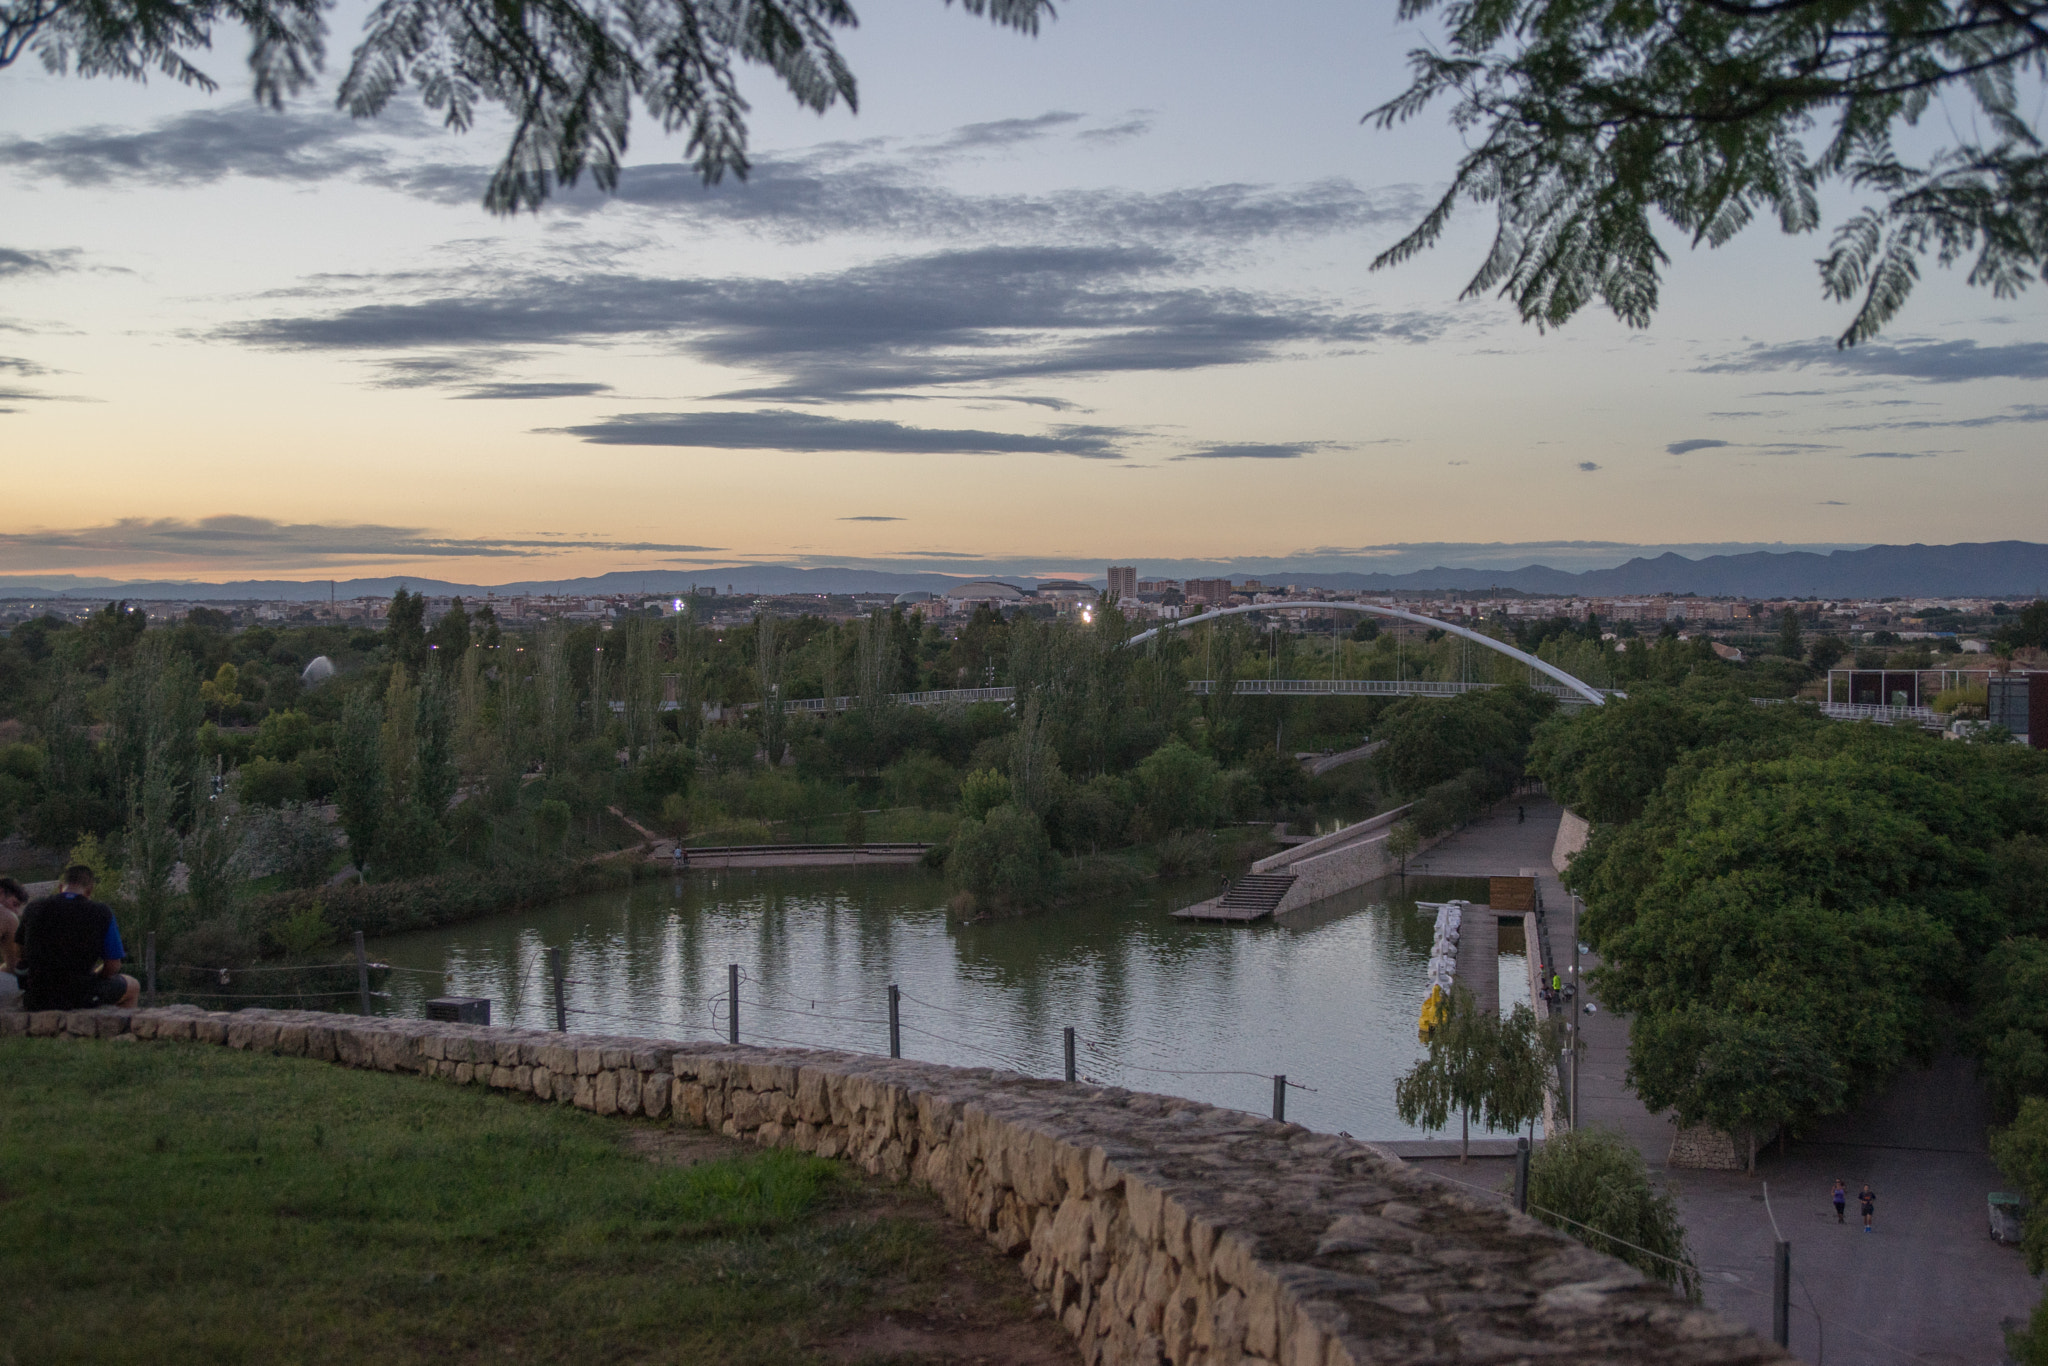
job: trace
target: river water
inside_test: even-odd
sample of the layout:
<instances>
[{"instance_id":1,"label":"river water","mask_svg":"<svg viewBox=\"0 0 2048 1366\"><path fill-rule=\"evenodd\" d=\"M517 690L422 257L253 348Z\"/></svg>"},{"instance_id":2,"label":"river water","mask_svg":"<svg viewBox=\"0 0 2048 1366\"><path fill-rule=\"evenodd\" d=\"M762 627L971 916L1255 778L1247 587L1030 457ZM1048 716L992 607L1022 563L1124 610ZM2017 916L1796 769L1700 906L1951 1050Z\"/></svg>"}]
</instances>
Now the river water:
<instances>
[{"instance_id":1,"label":"river water","mask_svg":"<svg viewBox=\"0 0 2048 1366\"><path fill-rule=\"evenodd\" d=\"M740 1039L887 1053L887 986L899 986L904 1057L961 1065L1005 1067L1043 1077L1063 1074L1063 1027L1076 1029L1081 1077L1270 1114L1274 1072L1288 1076L1287 1119L1372 1140L1419 1136L1395 1115L1393 1083L1422 1052L1416 1033L1434 916L1415 902L1486 897L1484 879L1388 879L1278 921L1242 927L1174 922L1167 911L1213 889L1156 884L1131 895L1022 918L963 924L948 919L940 878L918 869L873 868L688 874L448 928L377 940L373 954L392 965L390 1013L418 1018L428 996L486 996L494 1023L550 1028L555 1023L546 949L563 948L571 1030L706 1040L726 1037L728 964L740 965ZM1499 969L1502 1005L1529 1000L1526 959L1504 945Z\"/></svg>"}]
</instances>

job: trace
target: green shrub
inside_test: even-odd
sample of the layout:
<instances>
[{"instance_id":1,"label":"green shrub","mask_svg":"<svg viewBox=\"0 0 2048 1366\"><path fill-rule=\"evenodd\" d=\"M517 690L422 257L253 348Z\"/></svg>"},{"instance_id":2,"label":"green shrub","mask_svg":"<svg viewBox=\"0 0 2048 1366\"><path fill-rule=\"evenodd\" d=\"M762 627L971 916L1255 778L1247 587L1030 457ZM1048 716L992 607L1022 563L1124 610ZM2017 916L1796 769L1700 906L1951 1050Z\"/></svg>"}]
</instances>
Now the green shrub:
<instances>
[{"instance_id":1,"label":"green shrub","mask_svg":"<svg viewBox=\"0 0 2048 1366\"><path fill-rule=\"evenodd\" d=\"M1007 802L992 808L983 820L964 819L955 834L947 864L948 881L955 887L1000 908L1020 908L1044 905L1059 891L1063 873L1039 819Z\"/></svg>"},{"instance_id":2,"label":"green shrub","mask_svg":"<svg viewBox=\"0 0 2048 1366\"><path fill-rule=\"evenodd\" d=\"M1208 828L1216 819L1220 772L1216 761L1175 740L1152 752L1136 767L1135 778L1140 804L1149 822L1162 834L1183 830Z\"/></svg>"},{"instance_id":3,"label":"green shrub","mask_svg":"<svg viewBox=\"0 0 2048 1366\"><path fill-rule=\"evenodd\" d=\"M1587 1127L1549 1136L1531 1160L1529 1183L1530 1214L1601 1252L1614 1256L1697 1302L1701 1285L1674 1197L1653 1184L1640 1153L1623 1135L1610 1130Z\"/></svg>"},{"instance_id":4,"label":"green shrub","mask_svg":"<svg viewBox=\"0 0 2048 1366\"><path fill-rule=\"evenodd\" d=\"M1212 869L1216 866L1217 854L1215 838L1209 831L1176 831L1159 841L1155 848L1158 870L1161 876L1174 877Z\"/></svg>"},{"instance_id":5,"label":"green shrub","mask_svg":"<svg viewBox=\"0 0 2048 1366\"><path fill-rule=\"evenodd\" d=\"M242 765L237 776L237 794L246 806L277 807L289 802L302 801L306 795L303 777L297 765L263 757L253 757Z\"/></svg>"},{"instance_id":6,"label":"green shrub","mask_svg":"<svg viewBox=\"0 0 2048 1366\"><path fill-rule=\"evenodd\" d=\"M993 767L970 772L962 783L959 806L962 816L968 820L981 821L995 808L1012 802L1012 792L1009 780Z\"/></svg>"},{"instance_id":7,"label":"green shrub","mask_svg":"<svg viewBox=\"0 0 2048 1366\"><path fill-rule=\"evenodd\" d=\"M960 788L960 776L949 763L925 751L915 749L883 770L881 777L884 797L892 805L942 809L953 806Z\"/></svg>"}]
</instances>

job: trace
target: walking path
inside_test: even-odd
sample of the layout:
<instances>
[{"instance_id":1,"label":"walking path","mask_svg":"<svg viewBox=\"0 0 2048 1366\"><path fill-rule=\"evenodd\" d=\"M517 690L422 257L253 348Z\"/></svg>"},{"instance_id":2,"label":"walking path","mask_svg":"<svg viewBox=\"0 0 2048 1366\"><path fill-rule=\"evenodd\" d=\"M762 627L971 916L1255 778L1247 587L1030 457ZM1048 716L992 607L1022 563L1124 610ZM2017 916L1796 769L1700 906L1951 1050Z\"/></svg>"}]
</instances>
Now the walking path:
<instances>
[{"instance_id":1,"label":"walking path","mask_svg":"<svg viewBox=\"0 0 2048 1366\"><path fill-rule=\"evenodd\" d=\"M1598 1009L1577 1016L1583 1032L1578 1096L1583 1123L1621 1130L1642 1153L1654 1177L1673 1186L1705 1284L1705 1303L1767 1337L1771 1330L1773 1223L1792 1244L1791 1350L1805 1362L1824 1361L1832 1366L1896 1366L1905 1362L1992 1366L2004 1360L2003 1328L2028 1316L2044 1287L2026 1273L2020 1251L1989 1239L1985 1195L2007 1187L1987 1154L1988 1111L1971 1062L1951 1057L1899 1077L1887 1093L1862 1111L1833 1119L1780 1155L1775 1148L1759 1155L1758 1173L1677 1171L1667 1165L1674 1128L1669 1116L1650 1113L1627 1086L1627 1018ZM1527 820L1518 824L1513 803L1443 842L1410 865L1410 872L1455 876L1494 876L1539 870L1539 888L1560 973L1569 977L1573 927L1572 901L1548 864L1561 813L1554 802L1540 798L1524 802ZM1465 1163L1433 1156L1411 1161L1433 1172L1494 1191L1507 1187L1512 1163L1494 1156ZM1863 1234L1852 1202L1848 1224L1837 1225L1827 1193L1838 1176L1854 1191L1867 1179L1878 1193L1876 1232ZM1590 951L1580 957L1585 973L1599 964Z\"/></svg>"}]
</instances>

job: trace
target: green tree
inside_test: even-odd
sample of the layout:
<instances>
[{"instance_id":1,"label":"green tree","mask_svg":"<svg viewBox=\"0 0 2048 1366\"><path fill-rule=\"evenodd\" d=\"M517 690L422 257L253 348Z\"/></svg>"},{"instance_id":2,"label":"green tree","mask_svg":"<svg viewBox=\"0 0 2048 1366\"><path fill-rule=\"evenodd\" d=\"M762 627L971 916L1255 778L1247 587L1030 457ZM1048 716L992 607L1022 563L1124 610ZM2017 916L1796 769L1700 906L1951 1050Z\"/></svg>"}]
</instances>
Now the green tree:
<instances>
[{"instance_id":1,"label":"green tree","mask_svg":"<svg viewBox=\"0 0 2048 1366\"><path fill-rule=\"evenodd\" d=\"M187 894L194 921L200 923L232 917L241 877L234 863L242 842L243 826L239 805L228 793L212 794L210 769L203 764L196 766L192 775L190 821L181 840L180 854L187 868Z\"/></svg>"},{"instance_id":2,"label":"green tree","mask_svg":"<svg viewBox=\"0 0 2048 1366\"><path fill-rule=\"evenodd\" d=\"M452 599L450 610L444 614L427 635L427 642L432 649L433 658L444 675L454 675L459 670L471 644L471 618L458 595Z\"/></svg>"},{"instance_id":3,"label":"green tree","mask_svg":"<svg viewBox=\"0 0 2048 1366\"><path fill-rule=\"evenodd\" d=\"M1641 1154L1623 1135L1606 1129L1583 1128L1550 1135L1531 1159L1528 1196L1530 1214L1598 1251L1612 1255L1697 1302L1702 1288L1674 1197L1653 1185Z\"/></svg>"},{"instance_id":4,"label":"green tree","mask_svg":"<svg viewBox=\"0 0 2048 1366\"><path fill-rule=\"evenodd\" d=\"M2048 1209L2048 1098L2033 1096L2023 1101L2012 1125L1992 1133L1992 1154L2003 1173L2027 1199L2029 1210L2023 1226L2022 1247L2029 1272L2037 1276L2048 1269L2048 1219L2041 1212ZM2048 1296L2044 1296L2026 1327L2009 1334L2009 1350L2014 1359L2028 1366L2048 1362Z\"/></svg>"},{"instance_id":5,"label":"green tree","mask_svg":"<svg viewBox=\"0 0 2048 1366\"><path fill-rule=\"evenodd\" d=\"M409 84L457 131L471 127L482 101L501 106L516 132L484 195L486 207L501 214L539 208L558 185L574 185L585 172L605 191L615 186L636 102L667 132L687 131L689 154L706 183L749 172L742 70L758 66L772 73L802 106L821 112L840 101L857 108L856 82L834 44L833 31L857 22L847 0L760 0L737 11L695 0L664 7L590 0L537 0L522 7L515 22L476 0L385 0L374 9L338 93L338 103L358 118L377 115ZM248 61L257 100L274 108L315 81L326 54L325 5L315 0L170 0L156 4L91 5L78 0L0 0L0 69L33 51L50 72L143 79L152 71L211 92L217 84L189 58L211 47L215 26L239 26L252 35ZM960 0L963 10L1033 34L1052 0Z\"/></svg>"},{"instance_id":6,"label":"green tree","mask_svg":"<svg viewBox=\"0 0 2048 1366\"><path fill-rule=\"evenodd\" d=\"M386 800L382 737L384 720L381 708L367 690L359 688L350 693L344 705L337 735L337 803L341 824L347 837L351 861L359 871L366 867L380 833Z\"/></svg>"},{"instance_id":7,"label":"green tree","mask_svg":"<svg viewBox=\"0 0 2048 1366\"><path fill-rule=\"evenodd\" d=\"M427 660L427 641L424 623L425 599L423 595L411 593L402 585L394 594L387 610L385 640L388 657L410 675L417 676L424 671Z\"/></svg>"},{"instance_id":8,"label":"green tree","mask_svg":"<svg viewBox=\"0 0 2048 1366\"><path fill-rule=\"evenodd\" d=\"M1059 890L1062 870L1040 820L1028 811L1007 803L992 808L982 820L964 819L955 832L946 868L949 883L975 897L976 903L1007 909L1029 908L1047 903Z\"/></svg>"},{"instance_id":9,"label":"green tree","mask_svg":"<svg viewBox=\"0 0 2048 1366\"><path fill-rule=\"evenodd\" d=\"M964 818L971 820L983 820L993 808L1012 802L1013 794L1009 779L997 770L990 768L969 773L962 782L959 807Z\"/></svg>"},{"instance_id":10,"label":"green tree","mask_svg":"<svg viewBox=\"0 0 2048 1366\"><path fill-rule=\"evenodd\" d=\"M1387 856L1396 860L1401 873L1405 875L1407 861L1420 849L1421 837L1411 821L1402 821L1395 824L1390 830L1385 841L1385 848Z\"/></svg>"},{"instance_id":11,"label":"green tree","mask_svg":"<svg viewBox=\"0 0 2048 1366\"><path fill-rule=\"evenodd\" d=\"M1923 261L1969 262L1969 282L2008 298L2034 280L2048 256L2048 187L2033 101L2048 36L2034 7L1935 0L1900 7L1875 0L1727 0L1649 7L1613 0L1401 0L1404 20L1442 12L1449 32L1441 45L1412 53L1413 84L1368 117L1387 127L1446 97L1469 145L1449 188L1413 231L1375 260L1378 268L1405 260L1438 240L1461 201L1494 204L1497 222L1492 248L1465 290L1468 297L1496 289L1539 327L1559 326L1596 298L1630 326L1645 327L1656 310L1665 255L1652 215L1671 223L1694 244L1723 245L1761 214L1774 216L1785 233L1808 233L1822 226L1821 191L1831 181L1870 199L1838 224L1819 272L1826 297L1860 304L1841 341L1851 345L1875 335L1906 301ZM1935 109L1948 110L1947 139L1921 119ZM1975 104L1975 121L1948 99Z\"/></svg>"},{"instance_id":12,"label":"green tree","mask_svg":"<svg viewBox=\"0 0 2048 1366\"><path fill-rule=\"evenodd\" d=\"M1395 1085L1396 1108L1403 1122L1430 1130L1443 1129L1452 1113L1461 1117L1461 1162L1468 1158L1470 1123L1477 1116L1489 1130L1517 1130L1541 1116L1557 1050L1552 1032L1541 1025L1527 1005L1519 1005L1507 1019L1480 1007L1469 989L1454 985L1445 1015L1429 1033L1425 1054Z\"/></svg>"},{"instance_id":13,"label":"green tree","mask_svg":"<svg viewBox=\"0 0 2048 1366\"><path fill-rule=\"evenodd\" d=\"M1215 760L1197 752L1177 739L1160 747L1139 763L1133 775L1142 812L1158 834L1209 828L1216 816L1220 769Z\"/></svg>"},{"instance_id":14,"label":"green tree","mask_svg":"<svg viewBox=\"0 0 2048 1366\"><path fill-rule=\"evenodd\" d=\"M1849 646L1835 635L1823 635L1816 638L1808 648L1807 661L1814 669L1823 673L1835 667L1849 652Z\"/></svg>"},{"instance_id":15,"label":"green tree","mask_svg":"<svg viewBox=\"0 0 2048 1366\"><path fill-rule=\"evenodd\" d=\"M1976 986L1974 1029L1982 1055L1981 1068L1999 1117L2013 1116L2027 1096L2048 1096L2048 941L2028 934L1998 944L1986 958Z\"/></svg>"},{"instance_id":16,"label":"green tree","mask_svg":"<svg viewBox=\"0 0 2048 1366\"><path fill-rule=\"evenodd\" d=\"M1788 659L1798 660L1804 657L1802 624L1795 609L1788 607L1782 611L1779 621L1778 653Z\"/></svg>"},{"instance_id":17,"label":"green tree","mask_svg":"<svg viewBox=\"0 0 2048 1366\"><path fill-rule=\"evenodd\" d=\"M1628 1081L1651 1110L1675 1109L1682 1125L1705 1123L1747 1142L1747 1169L1754 1171L1757 1145L1776 1131L1840 1109L1847 1088L1836 1062L1810 1030L1760 1017L1740 1017L1694 1008L1644 1019L1632 1029Z\"/></svg>"}]
</instances>

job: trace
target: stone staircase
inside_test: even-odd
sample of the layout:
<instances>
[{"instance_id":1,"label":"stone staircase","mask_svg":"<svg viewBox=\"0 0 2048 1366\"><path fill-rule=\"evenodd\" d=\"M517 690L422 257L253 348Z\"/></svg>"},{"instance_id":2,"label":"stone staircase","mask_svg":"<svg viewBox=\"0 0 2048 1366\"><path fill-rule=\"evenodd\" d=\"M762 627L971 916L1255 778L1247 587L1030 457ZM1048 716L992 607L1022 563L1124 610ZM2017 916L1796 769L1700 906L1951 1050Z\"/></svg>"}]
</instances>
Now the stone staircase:
<instances>
[{"instance_id":1,"label":"stone staircase","mask_svg":"<svg viewBox=\"0 0 2048 1366\"><path fill-rule=\"evenodd\" d=\"M1241 922L1257 920L1273 914L1295 882L1293 873L1248 873L1232 884L1221 897L1185 908L1174 913L1177 918Z\"/></svg>"}]
</instances>

